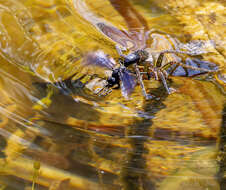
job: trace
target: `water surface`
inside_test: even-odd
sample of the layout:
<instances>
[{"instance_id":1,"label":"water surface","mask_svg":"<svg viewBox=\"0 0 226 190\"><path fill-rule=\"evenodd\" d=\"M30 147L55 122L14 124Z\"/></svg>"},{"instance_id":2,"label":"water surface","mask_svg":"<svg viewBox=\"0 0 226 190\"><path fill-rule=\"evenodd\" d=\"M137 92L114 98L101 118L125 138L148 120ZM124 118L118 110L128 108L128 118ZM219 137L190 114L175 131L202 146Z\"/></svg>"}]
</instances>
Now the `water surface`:
<instances>
[{"instance_id":1,"label":"water surface","mask_svg":"<svg viewBox=\"0 0 226 190\"><path fill-rule=\"evenodd\" d=\"M0 0L0 143L0 189L13 190L29 189L42 190L87 189L126 190L163 190L167 189L186 190L223 189L225 177L225 68L225 1L209 1L189 0L185 1L116 0ZM202 47L203 53L195 57L199 60L214 63L221 69L221 73L192 77L183 77L171 76L167 82L176 91L168 96L161 82L153 80L144 80L146 91L154 97L150 101L144 98L138 84L128 100L123 97L120 89L113 89L111 93L104 97L95 95L95 90L102 85L107 76L104 69L93 67L83 67L81 63L89 52L102 51L116 60L119 56L115 48L115 44L127 46L128 52L133 52L133 48L146 46L153 51L159 51L186 44L195 40L202 41L209 45ZM100 26L114 27L116 32L122 32L133 39L124 41L115 34L106 32ZM167 55L167 60L184 59L182 55ZM59 83L68 85L62 90L57 87Z\"/></svg>"}]
</instances>

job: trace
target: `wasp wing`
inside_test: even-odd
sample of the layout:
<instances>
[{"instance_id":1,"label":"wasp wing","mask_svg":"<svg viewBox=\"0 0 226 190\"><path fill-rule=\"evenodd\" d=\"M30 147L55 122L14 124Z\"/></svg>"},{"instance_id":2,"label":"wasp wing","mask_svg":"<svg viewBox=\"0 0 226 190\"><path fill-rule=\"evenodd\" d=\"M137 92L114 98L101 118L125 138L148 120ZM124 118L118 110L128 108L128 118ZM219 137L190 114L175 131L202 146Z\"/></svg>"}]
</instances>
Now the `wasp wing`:
<instances>
[{"instance_id":1,"label":"wasp wing","mask_svg":"<svg viewBox=\"0 0 226 190\"><path fill-rule=\"evenodd\" d=\"M119 75L120 73L121 87L122 95L126 98L128 99L129 96L133 91L135 87L136 83L136 77L131 74L126 68L122 68L124 69L121 69Z\"/></svg>"},{"instance_id":2,"label":"wasp wing","mask_svg":"<svg viewBox=\"0 0 226 190\"><path fill-rule=\"evenodd\" d=\"M120 30L115 27L107 25L103 23L98 23L97 26L100 30L105 35L115 42L128 49L135 50L139 49L143 49L146 45L145 35L144 34L142 30L141 32L133 31L129 32L124 30Z\"/></svg>"},{"instance_id":3,"label":"wasp wing","mask_svg":"<svg viewBox=\"0 0 226 190\"><path fill-rule=\"evenodd\" d=\"M102 51L98 51L94 52L91 52L87 54L84 58L82 62L83 65L88 66L96 66L105 68L110 69L112 70L116 64L116 63L113 58L110 58L109 55L106 54Z\"/></svg>"}]
</instances>

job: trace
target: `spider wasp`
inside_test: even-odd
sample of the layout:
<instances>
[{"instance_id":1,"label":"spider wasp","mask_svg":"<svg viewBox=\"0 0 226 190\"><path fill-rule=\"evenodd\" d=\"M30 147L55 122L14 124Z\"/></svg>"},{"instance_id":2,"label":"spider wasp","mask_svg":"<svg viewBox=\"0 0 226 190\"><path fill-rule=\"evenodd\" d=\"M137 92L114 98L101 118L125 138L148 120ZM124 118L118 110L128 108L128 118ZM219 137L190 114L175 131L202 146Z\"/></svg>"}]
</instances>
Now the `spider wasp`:
<instances>
[{"instance_id":1,"label":"spider wasp","mask_svg":"<svg viewBox=\"0 0 226 190\"><path fill-rule=\"evenodd\" d=\"M203 53L200 49L203 41L199 41L195 44L191 43L187 44L196 49L195 50L183 51L178 49L174 50L171 45L169 49L164 50L160 51L154 51L151 49L146 47L146 42L150 32L136 32L130 33L126 31L122 31L112 26L109 26L103 23L98 23L97 25L102 33L120 45L125 49L121 49L117 44L116 49L120 57L119 56L118 63L121 65L117 67L114 60L100 51L96 52L92 54L88 54L88 60L86 57L87 65L94 65L106 68L112 70L111 76L107 78L107 84L97 93L99 93L105 89L111 88L116 86L118 89L121 85L122 95L127 98L131 94L133 90L136 85L136 79L138 80L145 98L148 99L152 96L147 94L144 85L142 77L143 73L147 75L149 79L153 77L157 80L161 80L168 94L172 93L167 84L167 79L169 75L178 76L186 76L190 77L206 73L212 73L218 71L218 67L214 64L210 62L197 59L186 59L186 63L179 61L175 60L165 61L166 54L174 54L172 55L183 54L193 56L199 55ZM121 52L128 48L128 43L133 44L132 51L132 53L126 55ZM144 66L145 64L149 69L145 72L140 72L139 66ZM127 68L132 65L135 71L135 77L133 72ZM160 36L160 34L155 34L155 36ZM105 93L101 93L102 96ZM106 93L111 92L111 90Z\"/></svg>"},{"instance_id":2,"label":"spider wasp","mask_svg":"<svg viewBox=\"0 0 226 190\"><path fill-rule=\"evenodd\" d=\"M127 98L129 97L136 85L136 79L138 80L142 90L143 95L147 99L151 98L152 96L146 93L146 90L143 81L142 76L143 74L147 75L149 79L153 77L157 80L161 80L168 94L172 93L169 87L168 87L166 79L173 73L180 76L193 76L205 73L217 72L216 65L206 61L201 61L198 59L190 60L185 64L180 62L172 61L163 64L164 56L166 54L186 54L191 56L196 55L196 53L177 50L165 50L158 52L158 56L156 60L152 54L145 49L139 49L127 55L123 54L121 49L116 45L116 50L120 56L118 60L119 65L118 67L114 59L105 54L101 51L92 52L87 54L85 58L84 65L93 65L108 69L112 71L111 76L106 79L106 85L96 93L100 95L105 95L111 92L113 88L120 88L121 86L122 95ZM144 72L140 72L139 66L148 65L148 71ZM135 73L129 69L130 65L134 67ZM177 68L182 67L179 69Z\"/></svg>"}]
</instances>

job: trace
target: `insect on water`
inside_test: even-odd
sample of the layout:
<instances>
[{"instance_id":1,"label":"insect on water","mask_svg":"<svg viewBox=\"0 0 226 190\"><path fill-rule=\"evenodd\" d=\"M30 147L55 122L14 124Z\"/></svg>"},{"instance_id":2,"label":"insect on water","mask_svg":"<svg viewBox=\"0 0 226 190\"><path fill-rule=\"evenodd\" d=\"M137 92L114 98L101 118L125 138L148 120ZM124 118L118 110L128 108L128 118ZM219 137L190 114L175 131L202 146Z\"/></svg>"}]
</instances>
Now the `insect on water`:
<instances>
[{"instance_id":1,"label":"insect on water","mask_svg":"<svg viewBox=\"0 0 226 190\"><path fill-rule=\"evenodd\" d=\"M111 88L116 86L117 88L121 87L122 95L127 98L132 93L134 88L136 85L136 79L138 80L142 90L142 92L146 99L151 98L151 95L147 94L143 81L142 76L143 74L147 75L149 79L153 77L157 80L161 80L168 94L172 93L167 84L167 79L169 75L180 76L194 76L200 74L206 73L217 72L218 70L215 64L206 61L202 61L198 59L187 59L186 63L174 60L166 61L165 62L166 54L184 54L192 56L202 54L198 51L185 51L170 49L159 51L153 51L146 47L146 40L149 34L147 31L147 33L141 32L142 33L136 32L132 34L125 31L119 30L111 26L108 26L102 22L97 25L103 33L125 49L128 49L128 43L133 44L133 47L129 49L133 52L127 55L122 53L123 50L116 44L116 49L120 57L118 60L120 66L116 66L116 64L114 60L100 51L89 53L85 59L85 65L94 65L106 68L112 70L111 76L107 79L107 83L105 87L100 90L101 95L108 94L111 90L106 92L106 89ZM147 72L140 72L139 66L147 66ZM133 71L127 68L132 65L135 71L136 77L134 76ZM157 58L152 54L158 54Z\"/></svg>"},{"instance_id":2,"label":"insect on water","mask_svg":"<svg viewBox=\"0 0 226 190\"><path fill-rule=\"evenodd\" d=\"M112 72L111 76L107 78L107 83L104 88L103 88L97 93L101 93L101 95L104 95L109 93L112 91L107 89L112 88L120 88L121 86L122 94L123 96L127 98L132 92L136 84L136 78L124 65L120 64L120 66L117 66L116 62L102 51L98 51L96 52L88 53L83 61L83 64L86 65L98 66L107 69L111 70Z\"/></svg>"}]
</instances>

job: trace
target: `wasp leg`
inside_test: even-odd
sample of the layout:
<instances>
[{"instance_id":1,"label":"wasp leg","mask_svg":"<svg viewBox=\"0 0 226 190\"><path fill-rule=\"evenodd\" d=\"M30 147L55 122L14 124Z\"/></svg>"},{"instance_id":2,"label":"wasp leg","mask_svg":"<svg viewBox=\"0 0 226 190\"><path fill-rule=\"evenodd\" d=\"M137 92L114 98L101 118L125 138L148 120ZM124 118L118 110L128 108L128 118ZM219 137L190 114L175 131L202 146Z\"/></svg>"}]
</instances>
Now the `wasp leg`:
<instances>
[{"instance_id":1,"label":"wasp leg","mask_svg":"<svg viewBox=\"0 0 226 190\"><path fill-rule=\"evenodd\" d=\"M103 88L101 88L98 90L97 90L95 94L99 95L105 88L104 86Z\"/></svg>"},{"instance_id":2,"label":"wasp leg","mask_svg":"<svg viewBox=\"0 0 226 190\"><path fill-rule=\"evenodd\" d=\"M102 94L101 92L101 96L105 96L112 92L112 89L109 89L105 90Z\"/></svg>"},{"instance_id":3,"label":"wasp leg","mask_svg":"<svg viewBox=\"0 0 226 190\"><path fill-rule=\"evenodd\" d=\"M105 86L100 92L102 92L97 95L101 96L105 96L111 92L108 93L109 89L109 88Z\"/></svg>"},{"instance_id":4,"label":"wasp leg","mask_svg":"<svg viewBox=\"0 0 226 190\"><path fill-rule=\"evenodd\" d=\"M140 73L139 69L137 64L135 63L134 65L137 77L139 81L142 91L143 94L146 99L150 99L152 97L149 95L147 95L144 85L141 74Z\"/></svg>"},{"instance_id":5,"label":"wasp leg","mask_svg":"<svg viewBox=\"0 0 226 190\"><path fill-rule=\"evenodd\" d=\"M159 71L158 73L165 88L168 94L171 94L171 92L168 86L164 75L162 71Z\"/></svg>"},{"instance_id":6,"label":"wasp leg","mask_svg":"<svg viewBox=\"0 0 226 190\"><path fill-rule=\"evenodd\" d=\"M108 86L106 85L102 88L98 89L95 93L97 95L102 96L103 92L104 94L107 89L108 91Z\"/></svg>"}]
</instances>

